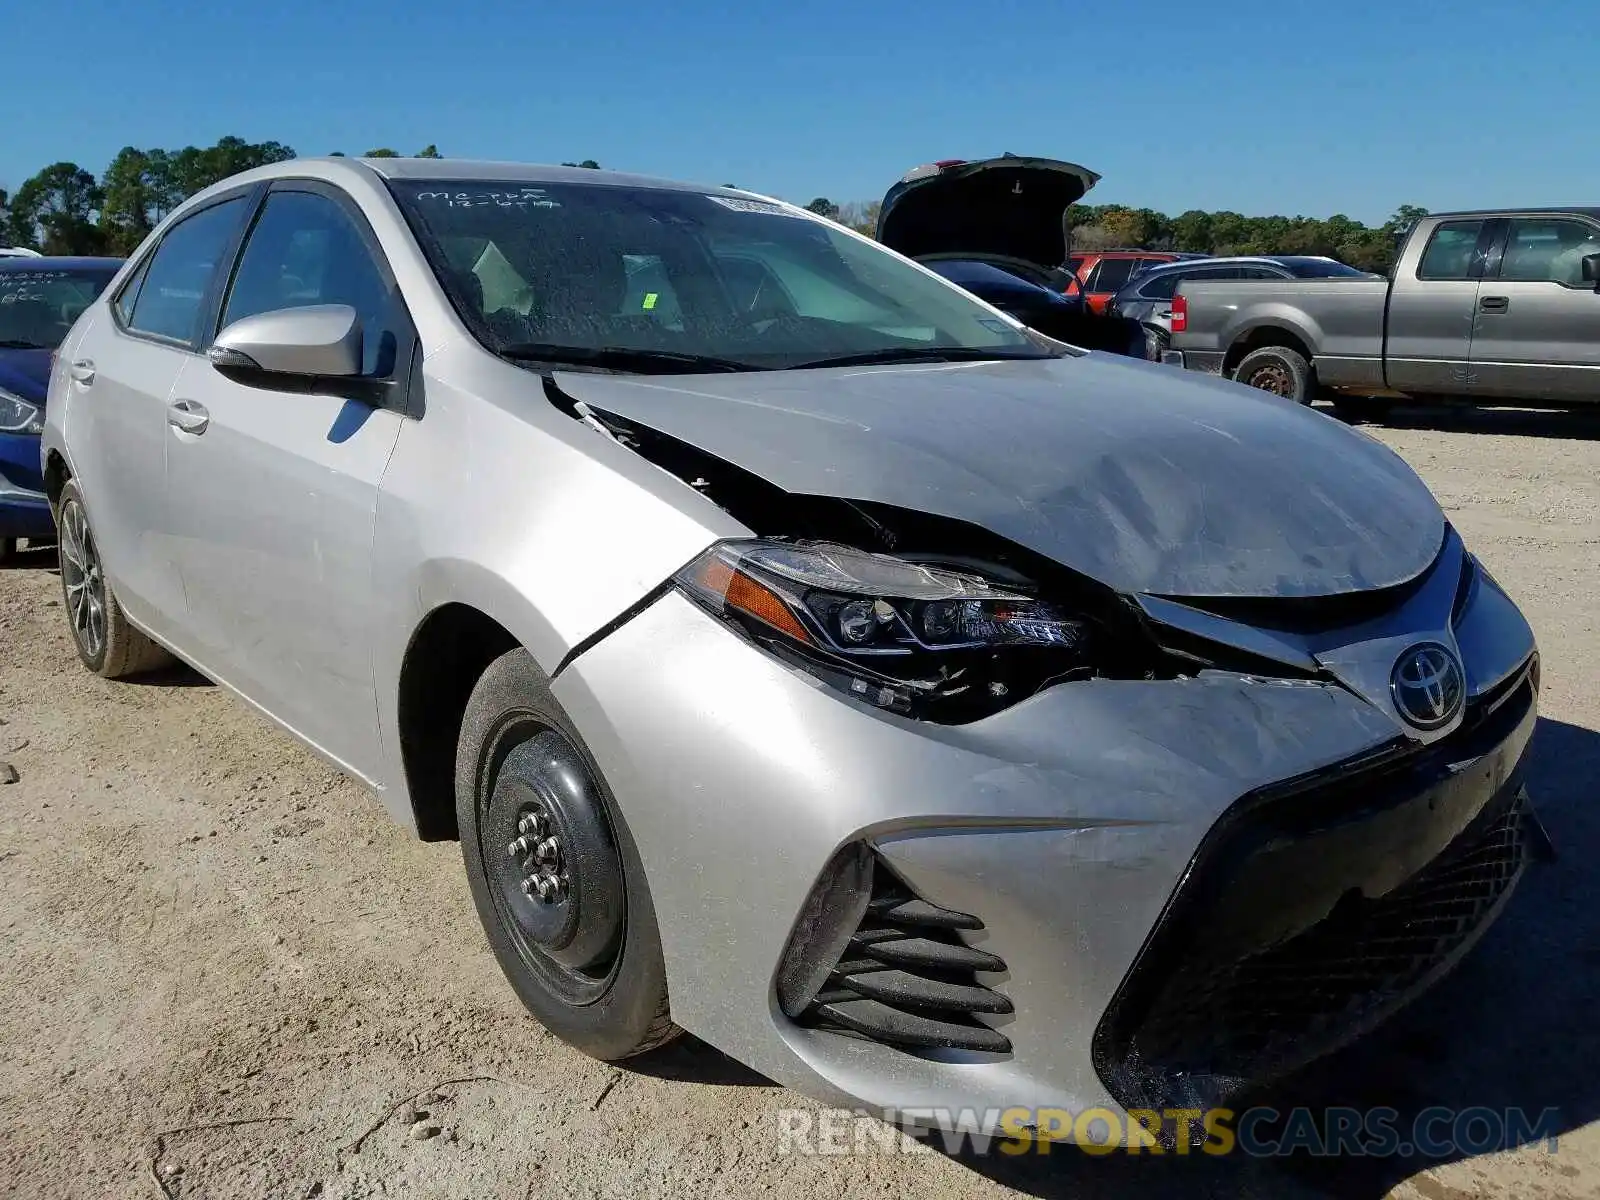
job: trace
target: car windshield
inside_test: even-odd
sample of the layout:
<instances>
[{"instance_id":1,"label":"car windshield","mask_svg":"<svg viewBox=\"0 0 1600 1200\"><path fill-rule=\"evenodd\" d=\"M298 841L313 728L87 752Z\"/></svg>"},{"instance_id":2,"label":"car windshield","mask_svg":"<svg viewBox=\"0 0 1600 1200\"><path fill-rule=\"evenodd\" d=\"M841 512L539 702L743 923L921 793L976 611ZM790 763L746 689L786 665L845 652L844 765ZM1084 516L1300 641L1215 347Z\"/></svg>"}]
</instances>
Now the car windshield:
<instances>
[{"instance_id":1,"label":"car windshield","mask_svg":"<svg viewBox=\"0 0 1600 1200\"><path fill-rule=\"evenodd\" d=\"M100 293L115 275L116 268L41 268L11 268L0 271L0 349L56 349L78 317Z\"/></svg>"},{"instance_id":2,"label":"car windshield","mask_svg":"<svg viewBox=\"0 0 1600 1200\"><path fill-rule=\"evenodd\" d=\"M1305 279L1320 278L1365 277L1368 273L1334 260L1313 258L1287 258L1281 260L1286 268L1297 278Z\"/></svg>"},{"instance_id":3,"label":"car windshield","mask_svg":"<svg viewBox=\"0 0 1600 1200\"><path fill-rule=\"evenodd\" d=\"M488 348L509 357L625 370L782 369L843 363L1054 356L1057 352L963 293L834 224L756 198L586 183L391 181L391 188L434 269L467 324Z\"/></svg>"}]
</instances>

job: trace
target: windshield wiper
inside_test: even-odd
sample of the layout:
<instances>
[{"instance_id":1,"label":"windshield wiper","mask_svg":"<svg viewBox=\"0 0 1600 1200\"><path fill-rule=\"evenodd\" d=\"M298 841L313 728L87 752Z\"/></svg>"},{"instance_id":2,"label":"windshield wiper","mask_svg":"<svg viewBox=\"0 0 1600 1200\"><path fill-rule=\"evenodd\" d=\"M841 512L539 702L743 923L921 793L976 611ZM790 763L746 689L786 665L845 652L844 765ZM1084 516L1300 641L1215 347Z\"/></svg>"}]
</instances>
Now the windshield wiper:
<instances>
[{"instance_id":1,"label":"windshield wiper","mask_svg":"<svg viewBox=\"0 0 1600 1200\"><path fill-rule=\"evenodd\" d=\"M811 360L789 365L789 370L862 365L931 362L964 362L1006 360L1030 360L1054 357L1045 351L1021 352L963 347L900 347L846 354Z\"/></svg>"},{"instance_id":2,"label":"windshield wiper","mask_svg":"<svg viewBox=\"0 0 1600 1200\"><path fill-rule=\"evenodd\" d=\"M710 356L661 350L620 347L584 347L539 343L510 343L499 347L497 352L504 357L515 360L614 368L625 371L675 373L755 371L765 369L755 364Z\"/></svg>"},{"instance_id":3,"label":"windshield wiper","mask_svg":"<svg viewBox=\"0 0 1600 1200\"><path fill-rule=\"evenodd\" d=\"M0 348L7 349L46 349L47 347L43 344L21 339L0 339Z\"/></svg>"}]
</instances>

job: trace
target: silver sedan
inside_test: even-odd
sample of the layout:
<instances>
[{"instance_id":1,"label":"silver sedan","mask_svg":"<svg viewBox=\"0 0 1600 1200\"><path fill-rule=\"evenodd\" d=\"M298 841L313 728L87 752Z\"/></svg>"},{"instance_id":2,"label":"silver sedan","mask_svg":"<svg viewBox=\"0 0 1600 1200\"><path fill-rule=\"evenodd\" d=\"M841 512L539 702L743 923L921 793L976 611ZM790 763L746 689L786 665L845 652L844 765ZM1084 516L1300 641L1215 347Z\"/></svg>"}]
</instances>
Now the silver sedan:
<instances>
[{"instance_id":1,"label":"silver sedan","mask_svg":"<svg viewBox=\"0 0 1600 1200\"><path fill-rule=\"evenodd\" d=\"M227 180L174 210L70 332L51 379L42 463L61 538L64 611L85 666L113 678L183 659L371 787L393 816L427 839L459 839L476 908L511 986L548 1029L595 1057L623 1060L688 1030L774 1079L822 1097L887 1111L1209 1107L1337 1047L1437 980L1495 917L1542 837L1519 773L1537 710L1538 658L1529 626L1402 460L1361 432L1264 393L1048 341L904 257L791 205L749 193L586 171L445 160L290 160Z\"/></svg>"}]
</instances>

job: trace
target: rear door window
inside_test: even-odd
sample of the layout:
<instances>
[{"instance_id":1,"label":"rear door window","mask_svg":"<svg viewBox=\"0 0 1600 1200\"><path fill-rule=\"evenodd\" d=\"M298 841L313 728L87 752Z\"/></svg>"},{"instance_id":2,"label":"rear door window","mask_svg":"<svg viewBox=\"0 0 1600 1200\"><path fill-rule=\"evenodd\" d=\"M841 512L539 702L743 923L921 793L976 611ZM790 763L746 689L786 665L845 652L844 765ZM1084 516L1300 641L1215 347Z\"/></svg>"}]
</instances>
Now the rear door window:
<instances>
[{"instance_id":1,"label":"rear door window","mask_svg":"<svg viewBox=\"0 0 1600 1200\"><path fill-rule=\"evenodd\" d=\"M1092 292L1117 292L1130 279L1137 260L1125 258L1105 258L1100 261L1091 277L1088 290Z\"/></svg>"},{"instance_id":2,"label":"rear door window","mask_svg":"<svg viewBox=\"0 0 1600 1200\"><path fill-rule=\"evenodd\" d=\"M166 233L144 272L126 324L134 331L193 346L199 341L204 305L222 259L232 241L245 209L245 198L240 196L212 205L182 220Z\"/></svg>"},{"instance_id":3,"label":"rear door window","mask_svg":"<svg viewBox=\"0 0 1600 1200\"><path fill-rule=\"evenodd\" d=\"M1187 270L1172 272L1162 280L1165 290L1164 294L1154 298L1171 299L1179 285L1194 280L1236 280L1249 277L1243 268L1231 266L1227 267L1198 267ZM1146 290L1145 295L1151 294Z\"/></svg>"},{"instance_id":4,"label":"rear door window","mask_svg":"<svg viewBox=\"0 0 1600 1200\"><path fill-rule=\"evenodd\" d=\"M1582 261L1587 255L1600 254L1600 230L1583 222L1566 218L1514 218L1509 223L1509 233L1499 272L1499 279L1511 281L1552 282L1571 287L1587 287L1582 277Z\"/></svg>"}]
</instances>

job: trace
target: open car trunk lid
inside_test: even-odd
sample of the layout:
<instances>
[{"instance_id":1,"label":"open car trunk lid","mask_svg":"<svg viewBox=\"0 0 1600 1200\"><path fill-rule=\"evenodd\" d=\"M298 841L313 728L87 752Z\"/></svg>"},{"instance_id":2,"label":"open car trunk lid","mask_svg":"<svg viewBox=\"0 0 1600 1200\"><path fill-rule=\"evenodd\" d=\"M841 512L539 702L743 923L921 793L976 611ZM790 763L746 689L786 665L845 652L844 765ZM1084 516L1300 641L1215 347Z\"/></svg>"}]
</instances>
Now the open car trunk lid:
<instances>
[{"instance_id":1,"label":"open car trunk lid","mask_svg":"<svg viewBox=\"0 0 1600 1200\"><path fill-rule=\"evenodd\" d=\"M1048 270L1062 266L1067 256L1066 210L1096 184L1101 177L1083 167L1059 160L1009 155L977 161L948 160L914 168L889 190L881 205L876 234L878 241L907 257L948 256L1019 260Z\"/></svg>"}]
</instances>

